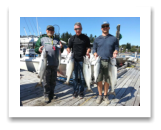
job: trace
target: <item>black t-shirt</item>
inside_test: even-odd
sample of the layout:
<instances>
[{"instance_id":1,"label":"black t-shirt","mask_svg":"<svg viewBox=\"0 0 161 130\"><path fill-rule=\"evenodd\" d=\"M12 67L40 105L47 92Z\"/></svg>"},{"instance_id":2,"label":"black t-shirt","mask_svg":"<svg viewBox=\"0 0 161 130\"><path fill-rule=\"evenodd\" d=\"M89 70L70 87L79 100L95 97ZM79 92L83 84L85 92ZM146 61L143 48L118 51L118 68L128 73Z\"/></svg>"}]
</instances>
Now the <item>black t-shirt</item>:
<instances>
[{"instance_id":1,"label":"black t-shirt","mask_svg":"<svg viewBox=\"0 0 161 130\"><path fill-rule=\"evenodd\" d=\"M91 48L90 44L90 40L89 40L88 36L87 36L83 34L82 34L78 36L76 35L72 36L69 41L68 47L71 48L72 48L72 52L74 52L74 59L77 61L83 61L83 56L85 56L88 48Z\"/></svg>"}]
</instances>

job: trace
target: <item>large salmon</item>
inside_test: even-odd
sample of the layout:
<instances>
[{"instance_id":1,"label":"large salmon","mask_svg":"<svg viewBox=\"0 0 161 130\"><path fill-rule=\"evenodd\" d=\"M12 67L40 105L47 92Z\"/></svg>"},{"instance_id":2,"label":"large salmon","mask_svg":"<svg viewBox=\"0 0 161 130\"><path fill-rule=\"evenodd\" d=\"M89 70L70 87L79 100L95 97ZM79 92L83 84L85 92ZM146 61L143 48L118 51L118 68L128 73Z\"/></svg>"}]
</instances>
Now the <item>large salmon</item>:
<instances>
[{"instance_id":1,"label":"large salmon","mask_svg":"<svg viewBox=\"0 0 161 130\"><path fill-rule=\"evenodd\" d=\"M82 57L84 58L83 63L83 73L85 81L87 86L87 90L85 91L89 92L93 92L90 86L92 73L91 69L91 65L90 61L88 57Z\"/></svg>"},{"instance_id":2,"label":"large salmon","mask_svg":"<svg viewBox=\"0 0 161 130\"><path fill-rule=\"evenodd\" d=\"M42 83L41 83L44 76L44 73L46 69L47 63L47 57L45 49L45 47L43 47L43 51L42 51L39 64L38 71L38 78L40 78L40 80L36 86L35 87L41 86L42 88Z\"/></svg>"},{"instance_id":3,"label":"large salmon","mask_svg":"<svg viewBox=\"0 0 161 130\"><path fill-rule=\"evenodd\" d=\"M111 91L107 94L111 94L115 95L114 89L116 84L117 84L117 73L116 60L115 58L110 58L110 61L108 65L108 72L109 78L111 89Z\"/></svg>"},{"instance_id":4,"label":"large salmon","mask_svg":"<svg viewBox=\"0 0 161 130\"><path fill-rule=\"evenodd\" d=\"M66 74L67 78L66 82L63 83L65 84L69 84L70 78L72 74L74 67L74 57L73 59L74 53L72 53L70 52L67 56L65 62L66 60Z\"/></svg>"}]
</instances>

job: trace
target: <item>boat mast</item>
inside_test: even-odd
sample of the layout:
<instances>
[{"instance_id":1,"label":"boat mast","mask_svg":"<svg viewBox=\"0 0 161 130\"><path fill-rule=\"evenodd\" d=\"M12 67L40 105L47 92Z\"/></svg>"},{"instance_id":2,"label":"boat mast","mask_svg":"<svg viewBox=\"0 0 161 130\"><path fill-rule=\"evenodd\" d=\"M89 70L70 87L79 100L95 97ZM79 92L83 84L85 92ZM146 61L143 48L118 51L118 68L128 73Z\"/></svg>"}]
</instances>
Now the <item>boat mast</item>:
<instances>
[{"instance_id":1,"label":"boat mast","mask_svg":"<svg viewBox=\"0 0 161 130\"><path fill-rule=\"evenodd\" d=\"M28 39L29 39L29 38L25 29L25 28L24 26L24 30ZM28 49L29 47L29 42L28 44Z\"/></svg>"},{"instance_id":2,"label":"boat mast","mask_svg":"<svg viewBox=\"0 0 161 130\"><path fill-rule=\"evenodd\" d=\"M37 29L38 35L39 36L38 24L38 21L36 16L37 25Z\"/></svg>"}]
</instances>

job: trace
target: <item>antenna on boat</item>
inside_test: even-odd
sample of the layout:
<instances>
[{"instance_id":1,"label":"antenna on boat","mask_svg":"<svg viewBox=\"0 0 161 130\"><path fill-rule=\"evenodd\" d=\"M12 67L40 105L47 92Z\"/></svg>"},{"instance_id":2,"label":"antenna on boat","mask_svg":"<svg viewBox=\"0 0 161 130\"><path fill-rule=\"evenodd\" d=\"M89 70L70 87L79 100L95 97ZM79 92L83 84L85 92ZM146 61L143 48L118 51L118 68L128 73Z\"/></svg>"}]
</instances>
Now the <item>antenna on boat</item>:
<instances>
[{"instance_id":1,"label":"antenna on boat","mask_svg":"<svg viewBox=\"0 0 161 130\"><path fill-rule=\"evenodd\" d=\"M36 16L37 25L37 29L38 35L39 36L38 24L38 21Z\"/></svg>"}]
</instances>

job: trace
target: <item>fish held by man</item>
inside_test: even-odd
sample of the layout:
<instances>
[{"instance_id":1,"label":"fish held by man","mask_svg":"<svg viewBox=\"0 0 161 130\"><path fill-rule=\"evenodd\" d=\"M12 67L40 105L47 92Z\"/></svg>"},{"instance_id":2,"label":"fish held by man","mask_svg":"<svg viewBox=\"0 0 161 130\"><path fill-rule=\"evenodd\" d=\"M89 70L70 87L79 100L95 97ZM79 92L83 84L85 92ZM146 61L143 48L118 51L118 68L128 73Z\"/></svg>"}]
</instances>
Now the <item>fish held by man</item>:
<instances>
[{"instance_id":1,"label":"fish held by man","mask_svg":"<svg viewBox=\"0 0 161 130\"><path fill-rule=\"evenodd\" d=\"M96 84L97 83L97 79L100 71L100 63L101 57L98 56L98 58L97 56L94 62L94 82L92 83Z\"/></svg>"},{"instance_id":2,"label":"fish held by man","mask_svg":"<svg viewBox=\"0 0 161 130\"><path fill-rule=\"evenodd\" d=\"M110 61L108 65L108 72L109 78L111 89L109 93L107 94L112 94L116 96L115 92L114 91L115 87L117 83L117 73L116 60L115 58L110 58Z\"/></svg>"},{"instance_id":3,"label":"fish held by man","mask_svg":"<svg viewBox=\"0 0 161 130\"><path fill-rule=\"evenodd\" d=\"M90 61L88 57L83 57L84 61L83 59L83 73L84 77L87 87L86 93L87 92L93 92L90 86L91 80L91 76L92 72L91 69L91 65Z\"/></svg>"},{"instance_id":4,"label":"fish held by man","mask_svg":"<svg viewBox=\"0 0 161 130\"><path fill-rule=\"evenodd\" d=\"M74 67L74 57L73 59L74 53L71 53L71 52L67 55L66 62L66 74L67 78L66 82L63 83L69 85L70 78L72 74Z\"/></svg>"},{"instance_id":5,"label":"fish held by man","mask_svg":"<svg viewBox=\"0 0 161 130\"><path fill-rule=\"evenodd\" d=\"M55 45L59 48L58 59L59 62L57 70L59 71L59 69L61 62L61 45L60 47L61 41L59 45Z\"/></svg>"},{"instance_id":6,"label":"fish held by man","mask_svg":"<svg viewBox=\"0 0 161 130\"><path fill-rule=\"evenodd\" d=\"M44 74L44 73L46 69L47 63L47 57L45 49L45 47L44 47L42 52L41 55L38 69L38 78L40 78L40 80L35 87L41 86L42 88L42 81Z\"/></svg>"}]
</instances>

